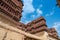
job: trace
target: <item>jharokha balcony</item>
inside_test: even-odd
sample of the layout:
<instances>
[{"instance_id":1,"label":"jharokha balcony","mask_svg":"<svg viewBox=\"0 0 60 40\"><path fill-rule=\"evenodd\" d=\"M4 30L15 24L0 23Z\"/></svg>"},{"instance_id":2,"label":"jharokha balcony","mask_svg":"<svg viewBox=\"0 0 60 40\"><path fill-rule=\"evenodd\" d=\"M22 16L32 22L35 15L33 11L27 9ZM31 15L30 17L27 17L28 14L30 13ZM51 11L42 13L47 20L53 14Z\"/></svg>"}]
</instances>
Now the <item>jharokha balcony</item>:
<instances>
[{"instance_id":1,"label":"jharokha balcony","mask_svg":"<svg viewBox=\"0 0 60 40\"><path fill-rule=\"evenodd\" d=\"M30 33L35 33L45 30L43 31L47 31L47 27L45 19L42 17L39 18L41 19L35 20L27 24L27 30L26 31ZM38 21L38 22L37 23L37 21ZM33 23L33 24L32 25L32 23Z\"/></svg>"},{"instance_id":2,"label":"jharokha balcony","mask_svg":"<svg viewBox=\"0 0 60 40\"><path fill-rule=\"evenodd\" d=\"M38 28L36 28L31 30L30 33L34 34L39 32L46 31L47 31L47 27L46 26L42 26Z\"/></svg>"},{"instance_id":3,"label":"jharokha balcony","mask_svg":"<svg viewBox=\"0 0 60 40\"><path fill-rule=\"evenodd\" d=\"M18 6L11 0L0 0L0 11L4 13L3 14L7 15L8 16L14 20L17 21L19 21L22 15L21 13L22 11L22 4L19 6ZM21 2L20 1L20 3L21 3Z\"/></svg>"},{"instance_id":4,"label":"jharokha balcony","mask_svg":"<svg viewBox=\"0 0 60 40\"><path fill-rule=\"evenodd\" d=\"M32 26L40 22L41 24L42 19L45 23L47 21L42 17L41 17L35 20L33 20L33 21L28 23L27 26Z\"/></svg>"},{"instance_id":5,"label":"jharokha balcony","mask_svg":"<svg viewBox=\"0 0 60 40\"><path fill-rule=\"evenodd\" d=\"M51 29L47 29L49 30L47 31L49 35L55 38L58 38L57 32L56 32L55 28L49 28Z\"/></svg>"}]
</instances>

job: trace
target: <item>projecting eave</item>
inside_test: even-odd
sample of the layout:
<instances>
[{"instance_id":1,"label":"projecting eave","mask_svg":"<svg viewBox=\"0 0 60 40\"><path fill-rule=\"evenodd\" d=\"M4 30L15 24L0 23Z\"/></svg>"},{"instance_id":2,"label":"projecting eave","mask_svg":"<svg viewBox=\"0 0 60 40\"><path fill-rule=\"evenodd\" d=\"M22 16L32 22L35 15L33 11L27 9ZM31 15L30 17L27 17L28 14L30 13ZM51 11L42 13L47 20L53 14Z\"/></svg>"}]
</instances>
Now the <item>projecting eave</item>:
<instances>
[{"instance_id":1,"label":"projecting eave","mask_svg":"<svg viewBox=\"0 0 60 40\"><path fill-rule=\"evenodd\" d=\"M50 37L60 40L60 38L58 36L56 37L53 35L49 35Z\"/></svg>"}]
</instances>

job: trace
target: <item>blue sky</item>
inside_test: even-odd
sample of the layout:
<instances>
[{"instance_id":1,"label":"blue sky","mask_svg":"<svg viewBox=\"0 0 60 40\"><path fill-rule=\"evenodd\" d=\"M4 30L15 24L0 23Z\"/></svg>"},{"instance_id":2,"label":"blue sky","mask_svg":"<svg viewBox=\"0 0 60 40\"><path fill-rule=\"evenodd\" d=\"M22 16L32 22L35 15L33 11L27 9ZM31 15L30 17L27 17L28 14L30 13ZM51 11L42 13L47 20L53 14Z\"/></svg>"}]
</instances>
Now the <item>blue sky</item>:
<instances>
[{"instance_id":1,"label":"blue sky","mask_svg":"<svg viewBox=\"0 0 60 40\"><path fill-rule=\"evenodd\" d=\"M39 16L43 16L46 20L46 23L48 27L49 28L50 28L54 27L57 31L59 36L60 36L60 9L57 5L56 7L56 0L22 0L24 5L23 8L23 9L22 15L21 22L26 24L32 21L32 20L36 20L34 19L41 17Z\"/></svg>"}]
</instances>

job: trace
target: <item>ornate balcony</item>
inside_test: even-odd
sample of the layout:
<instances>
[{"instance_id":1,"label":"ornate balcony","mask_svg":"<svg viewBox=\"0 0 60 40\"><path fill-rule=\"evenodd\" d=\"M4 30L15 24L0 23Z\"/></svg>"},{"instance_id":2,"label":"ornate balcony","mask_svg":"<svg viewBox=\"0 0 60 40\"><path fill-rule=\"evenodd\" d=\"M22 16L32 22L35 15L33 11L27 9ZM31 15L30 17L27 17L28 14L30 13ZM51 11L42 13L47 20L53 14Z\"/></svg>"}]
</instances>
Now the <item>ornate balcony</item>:
<instances>
[{"instance_id":1,"label":"ornate balcony","mask_svg":"<svg viewBox=\"0 0 60 40\"><path fill-rule=\"evenodd\" d=\"M22 9L20 10L15 10L20 8L15 5L14 4L11 0L1 0L0 3L0 8L3 13L4 11L4 14L8 16L14 20L17 21L19 21L22 15L21 13ZM16 8L15 9L15 7L16 7Z\"/></svg>"},{"instance_id":2,"label":"ornate balcony","mask_svg":"<svg viewBox=\"0 0 60 40\"><path fill-rule=\"evenodd\" d=\"M34 34L42 31L47 31L47 27L46 26L42 26L38 28L36 28L31 30L30 33Z\"/></svg>"},{"instance_id":3,"label":"ornate balcony","mask_svg":"<svg viewBox=\"0 0 60 40\"><path fill-rule=\"evenodd\" d=\"M42 17L41 17L37 19L32 21L33 22L28 23L27 26L31 26L35 25L43 20L44 20L45 23L47 21Z\"/></svg>"},{"instance_id":4,"label":"ornate balcony","mask_svg":"<svg viewBox=\"0 0 60 40\"><path fill-rule=\"evenodd\" d=\"M47 29L49 30L47 31L49 35L54 37L58 37L57 33L55 29L56 28L49 28L51 29Z\"/></svg>"},{"instance_id":5,"label":"ornate balcony","mask_svg":"<svg viewBox=\"0 0 60 40\"><path fill-rule=\"evenodd\" d=\"M46 23L44 20L41 20L41 21L37 23L30 27L37 28L43 25L46 25ZM48 26L46 26L46 27L47 27Z\"/></svg>"}]
</instances>

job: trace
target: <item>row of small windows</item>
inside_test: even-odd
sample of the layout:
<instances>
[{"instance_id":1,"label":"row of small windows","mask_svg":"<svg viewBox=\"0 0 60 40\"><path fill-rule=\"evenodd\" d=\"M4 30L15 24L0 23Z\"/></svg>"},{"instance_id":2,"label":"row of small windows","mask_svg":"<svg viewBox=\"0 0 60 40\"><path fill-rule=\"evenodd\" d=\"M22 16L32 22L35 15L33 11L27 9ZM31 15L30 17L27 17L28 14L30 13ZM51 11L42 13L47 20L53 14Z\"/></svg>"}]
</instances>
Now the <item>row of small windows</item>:
<instances>
[{"instance_id":1,"label":"row of small windows","mask_svg":"<svg viewBox=\"0 0 60 40\"><path fill-rule=\"evenodd\" d=\"M0 12L5 15L9 15L7 16L12 17L12 15L11 15L6 12L4 12L6 11L0 8Z\"/></svg>"},{"instance_id":2,"label":"row of small windows","mask_svg":"<svg viewBox=\"0 0 60 40\"><path fill-rule=\"evenodd\" d=\"M20 11L21 11L20 7L18 7L10 0L5 0L6 2L10 4L13 8L18 9ZM21 12L20 13L17 11L16 15L19 15Z\"/></svg>"},{"instance_id":3,"label":"row of small windows","mask_svg":"<svg viewBox=\"0 0 60 40\"><path fill-rule=\"evenodd\" d=\"M34 25L34 23L35 23L36 25L40 25L41 26L41 25L45 25L46 27L44 19L41 19L40 21L35 22L31 24ZM39 27L37 26L37 27ZM31 26L31 25L30 25Z\"/></svg>"},{"instance_id":4,"label":"row of small windows","mask_svg":"<svg viewBox=\"0 0 60 40\"><path fill-rule=\"evenodd\" d=\"M16 8L16 5L10 0L5 0L5 1L15 8Z\"/></svg>"},{"instance_id":5,"label":"row of small windows","mask_svg":"<svg viewBox=\"0 0 60 40\"><path fill-rule=\"evenodd\" d=\"M10 0L5 0L6 2L10 4L10 5L16 9L19 9L17 10L21 11L21 8L17 6Z\"/></svg>"},{"instance_id":6,"label":"row of small windows","mask_svg":"<svg viewBox=\"0 0 60 40\"><path fill-rule=\"evenodd\" d=\"M11 14L18 16L20 13L17 11L16 13L14 10L4 3L0 1L0 6L4 7L6 9L10 12L11 12Z\"/></svg>"}]
</instances>

